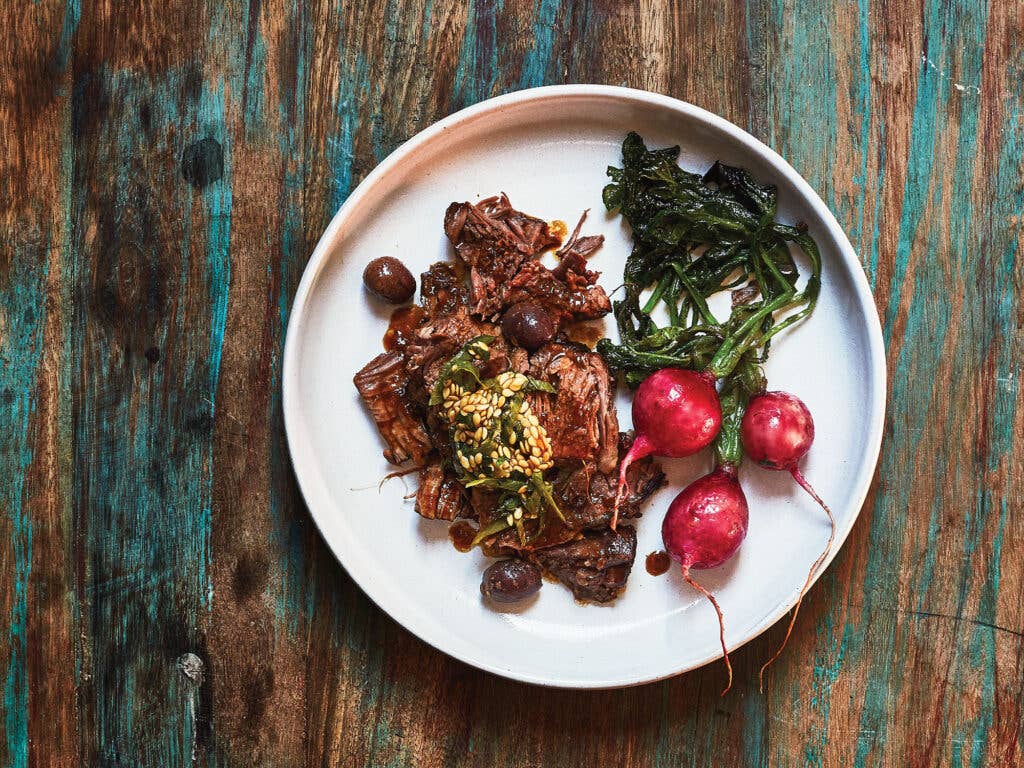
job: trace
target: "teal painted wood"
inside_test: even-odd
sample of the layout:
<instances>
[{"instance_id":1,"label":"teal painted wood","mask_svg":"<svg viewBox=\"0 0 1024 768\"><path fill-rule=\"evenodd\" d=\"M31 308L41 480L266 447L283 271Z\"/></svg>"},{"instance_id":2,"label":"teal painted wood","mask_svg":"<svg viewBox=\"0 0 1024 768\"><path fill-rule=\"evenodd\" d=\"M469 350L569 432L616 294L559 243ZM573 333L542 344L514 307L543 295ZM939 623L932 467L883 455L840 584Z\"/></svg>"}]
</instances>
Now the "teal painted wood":
<instances>
[{"instance_id":1,"label":"teal painted wood","mask_svg":"<svg viewBox=\"0 0 1024 768\"><path fill-rule=\"evenodd\" d=\"M0 302L7 310L4 314L4 379L0 397L0 415L6 428L0 441L4 481L0 498L7 549L4 565L7 594L8 653L4 681L4 723L7 759L16 764L25 762L28 738L28 693L27 666L28 582L31 574L32 522L25 501L25 478L34 457L30 430L31 416L36 407L33 385L42 354L43 328L46 310L36 299L45 292L47 262L45 235L28 223L12 233L22 241L14 243Z\"/></svg>"},{"instance_id":2,"label":"teal painted wood","mask_svg":"<svg viewBox=\"0 0 1024 768\"><path fill-rule=\"evenodd\" d=\"M199 619L209 604L210 442L228 276L226 231L232 195L221 179L193 202L193 191L177 172L178 154L171 146L157 154L145 150L149 137L180 129L185 135L217 131L217 96L200 86L187 104L180 94L187 72L173 73L154 88L145 76L97 62L75 71L72 123L74 156L71 253L75 266L76 309L72 331L72 391L78 403L73 424L75 534L81 543L78 591L82 628L88 643L81 660L82 718L95 739L88 739L88 759L115 765L128 761L180 763L190 752L177 659L200 646ZM95 175L97 165L110 173Z\"/></svg>"},{"instance_id":3,"label":"teal painted wood","mask_svg":"<svg viewBox=\"0 0 1024 768\"><path fill-rule=\"evenodd\" d=\"M3 710L0 764L13 766L582 765L1004 766L1022 764L1024 658L1024 542L1021 390L1024 270L1017 256L1023 219L1024 7L976 0L895 4L857 0L617 4L599 0L390 0L380 5L340 2L188 4L174 0L139 12L52 2L9 15L13 44L0 47L0 63L26 80L0 89L0 171L8 210L0 210L0 520ZM640 689L586 694L535 689L478 673L428 648L374 607L332 559L310 524L290 472L281 421L279 365L291 298L318 235L356 184L399 143L445 114L498 93L546 83L590 81L648 87L694 102L747 127L787 157L827 199L859 250L885 326L892 394L878 479L851 540L806 600L793 638L761 696L755 671L782 636L778 627L736 653L734 693L719 701L720 669L710 668Z\"/></svg>"}]
</instances>

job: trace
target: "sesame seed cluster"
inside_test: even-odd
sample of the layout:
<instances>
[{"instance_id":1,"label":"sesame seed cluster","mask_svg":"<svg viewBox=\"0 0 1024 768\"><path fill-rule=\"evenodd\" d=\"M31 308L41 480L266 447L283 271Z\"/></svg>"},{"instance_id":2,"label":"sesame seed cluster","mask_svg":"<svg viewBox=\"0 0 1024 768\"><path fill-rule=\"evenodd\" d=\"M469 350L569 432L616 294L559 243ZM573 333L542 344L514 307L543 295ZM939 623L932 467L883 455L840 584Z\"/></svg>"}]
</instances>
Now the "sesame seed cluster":
<instances>
[{"instance_id":1,"label":"sesame seed cluster","mask_svg":"<svg viewBox=\"0 0 1024 768\"><path fill-rule=\"evenodd\" d=\"M469 387L461 386L453 381L446 382L443 389L442 411L451 427L456 459L466 474L479 479L529 478L536 473L542 473L552 466L551 445L546 431L537 419L522 392L530 380L518 372L507 371L494 378ZM525 483L518 491L522 496L528 491Z\"/></svg>"}]
</instances>

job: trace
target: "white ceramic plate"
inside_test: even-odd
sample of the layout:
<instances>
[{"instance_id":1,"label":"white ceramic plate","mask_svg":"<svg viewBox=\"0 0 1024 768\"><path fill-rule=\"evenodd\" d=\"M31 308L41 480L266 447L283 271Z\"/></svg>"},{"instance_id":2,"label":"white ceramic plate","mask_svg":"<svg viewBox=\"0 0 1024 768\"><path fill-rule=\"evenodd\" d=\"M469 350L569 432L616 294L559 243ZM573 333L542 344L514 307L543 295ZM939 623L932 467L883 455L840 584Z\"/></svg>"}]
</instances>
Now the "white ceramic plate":
<instances>
[{"instance_id":1,"label":"white ceramic plate","mask_svg":"<svg viewBox=\"0 0 1024 768\"><path fill-rule=\"evenodd\" d=\"M713 608L684 583L678 571L654 578L644 570L645 554L661 549L660 520L674 493L708 469L710 456L666 463L672 484L653 498L638 522L638 560L623 595L610 606L578 605L567 588L549 582L529 605L502 613L482 602L478 583L488 560L478 553L460 554L449 543L446 523L420 520L401 480L376 485L391 468L382 457L383 444L352 386L352 375L379 351L391 309L366 296L360 279L365 263L379 255L397 255L416 274L452 255L441 227L446 205L506 191L515 206L538 217L574 222L585 207L592 211L585 231L606 235L605 247L590 261L609 292L619 284L631 238L618 217L606 215L601 199L607 165L620 163L620 144L628 130L637 130L650 146L682 145L681 165L702 172L716 159L748 168L758 179L779 185L779 217L784 222L806 221L821 247L824 264L822 295L813 317L777 338L766 370L771 387L798 393L816 417L817 440L804 464L805 473L838 517L835 553L848 534L864 500L879 453L885 400L885 361L880 328L869 287L850 243L821 199L783 158L737 127L699 108L664 96L616 87L584 85L537 88L489 100L450 116L410 139L375 169L341 207L313 253L298 290L287 333L283 381L284 415L294 468L311 513L327 543L355 581L387 613L436 648L477 667L522 681L574 688L615 687L662 679L721 657ZM828 538L824 514L782 473L767 472L747 462L741 474L751 510L748 536L738 555L722 567L701 573L701 580L717 595L725 615L727 645L735 649L773 624L791 608L808 569ZM629 427L628 398L619 393L621 428Z\"/></svg>"}]
</instances>

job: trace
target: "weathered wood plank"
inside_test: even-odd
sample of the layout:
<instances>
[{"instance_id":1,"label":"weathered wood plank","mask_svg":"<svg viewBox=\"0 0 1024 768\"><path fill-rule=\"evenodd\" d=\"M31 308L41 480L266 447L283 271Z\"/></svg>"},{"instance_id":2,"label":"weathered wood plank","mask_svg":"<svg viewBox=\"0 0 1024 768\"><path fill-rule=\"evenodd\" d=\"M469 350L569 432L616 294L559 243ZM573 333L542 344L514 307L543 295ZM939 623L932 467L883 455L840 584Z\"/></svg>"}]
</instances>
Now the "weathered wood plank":
<instances>
[{"instance_id":1,"label":"weathered wood plank","mask_svg":"<svg viewBox=\"0 0 1024 768\"><path fill-rule=\"evenodd\" d=\"M66 332L69 321L66 200L69 173L63 152L68 112L68 60L75 17L61 3L45 3L26 12L0 11L4 31L0 54L0 70L21 75L4 77L0 89L0 271L0 524L2 530L0 612L6 630L0 633L0 673L3 683L3 737L0 741L0 761L9 766L70 766L77 763L75 644L76 618L72 597L73 577L69 515L69 417Z\"/></svg>"},{"instance_id":2,"label":"weathered wood plank","mask_svg":"<svg viewBox=\"0 0 1024 768\"><path fill-rule=\"evenodd\" d=\"M993 714L1006 708L993 684L996 667L1010 664L1013 691L1020 678L1020 609L1010 622L1011 633L992 628L980 595L999 589L998 544L1007 531L980 480L1004 460L977 436L992 433L989 402L1005 399L983 362L993 345L993 330L1013 328L1015 316L992 317L987 297L1002 295L1004 313L1016 303L1012 260L997 265L985 253L993 239L1011 252L1017 236L977 212L1020 192L997 184L998 174L975 170L1000 144L994 133L978 135L979 115L992 113L1004 87L982 88L982 57L986 50L986 8L964 2L950 6L925 4L919 17L894 6L875 25L886 45L861 52L858 85L852 61L843 66L845 93L833 89L832 60L816 64L813 57L841 40L819 20L786 8L794 54L779 56L774 83L797 82L776 98L779 148L823 191L860 246L868 276L879 275L877 298L886 320L893 403L877 491L845 551L817 591L827 588L831 599L813 602L817 638L805 630L778 672L789 678L788 690L774 687L771 709L797 713L803 705L805 735L781 741L774 753L777 762L795 750L822 764L889 765L999 764L1020 751L1019 730L990 733ZM865 34L864 8L832 9L849 16L837 30ZM813 113L818 132L783 134ZM907 729L903 713L915 709L924 727ZM1008 482L994 494L1007 501L1020 493ZM1019 104L1012 104L1013 122L1019 121ZM813 669L801 662L813 656ZM872 71L887 75L867 80Z\"/></svg>"},{"instance_id":3,"label":"weathered wood plank","mask_svg":"<svg viewBox=\"0 0 1024 768\"><path fill-rule=\"evenodd\" d=\"M211 740L208 689L199 685L210 660L200 620L211 604L209 561L213 421L229 275L227 238L231 195L222 178L222 132L223 84L204 78L204 60L210 17L174 3L131 15L114 6L94 5L81 15L72 56L72 151L71 250L75 273L69 287L74 309L68 369L73 397L73 500L77 590L81 620L79 723L83 762L92 765L181 765Z\"/></svg>"},{"instance_id":4,"label":"weathered wood plank","mask_svg":"<svg viewBox=\"0 0 1024 768\"><path fill-rule=\"evenodd\" d=\"M223 257L231 272L225 305L223 342L213 424L211 566L213 591L208 640L213 692L212 728L218 753L229 765L286 766L303 765L306 705L304 636L306 627L304 571L306 519L297 513L280 416L280 363L287 306L308 251L302 231L304 60L302 4L275 7L258 4L223 5L219 22L227 40L211 63L210 81L223 78L225 95L220 118L231 167L225 179L232 200Z\"/></svg>"}]
</instances>

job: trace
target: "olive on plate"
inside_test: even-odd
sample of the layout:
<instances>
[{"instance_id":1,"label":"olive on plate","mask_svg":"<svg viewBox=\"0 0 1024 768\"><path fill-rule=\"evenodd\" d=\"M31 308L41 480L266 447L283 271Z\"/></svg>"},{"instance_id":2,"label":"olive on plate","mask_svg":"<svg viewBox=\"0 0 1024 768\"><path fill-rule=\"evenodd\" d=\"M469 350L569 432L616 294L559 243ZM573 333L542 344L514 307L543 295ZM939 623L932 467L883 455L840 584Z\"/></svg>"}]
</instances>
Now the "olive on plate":
<instances>
[{"instance_id":1,"label":"olive on plate","mask_svg":"<svg viewBox=\"0 0 1024 768\"><path fill-rule=\"evenodd\" d=\"M519 346L531 351L535 350L553 339L558 329L557 324L548 311L538 304L531 302L525 301L512 305L504 314L501 325L502 331L505 336Z\"/></svg>"},{"instance_id":2,"label":"olive on plate","mask_svg":"<svg viewBox=\"0 0 1024 768\"><path fill-rule=\"evenodd\" d=\"M538 592L542 585L541 570L532 563L518 559L506 559L493 564L484 571L480 588L483 595L497 603L514 603L527 598Z\"/></svg>"},{"instance_id":3,"label":"olive on plate","mask_svg":"<svg viewBox=\"0 0 1024 768\"><path fill-rule=\"evenodd\" d=\"M374 259L367 264L363 274L363 280L367 289L386 301L393 304L403 304L413 297L416 287L415 278L404 264L396 258L386 256Z\"/></svg>"}]
</instances>

